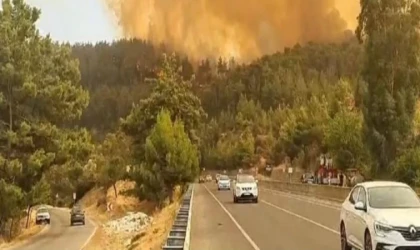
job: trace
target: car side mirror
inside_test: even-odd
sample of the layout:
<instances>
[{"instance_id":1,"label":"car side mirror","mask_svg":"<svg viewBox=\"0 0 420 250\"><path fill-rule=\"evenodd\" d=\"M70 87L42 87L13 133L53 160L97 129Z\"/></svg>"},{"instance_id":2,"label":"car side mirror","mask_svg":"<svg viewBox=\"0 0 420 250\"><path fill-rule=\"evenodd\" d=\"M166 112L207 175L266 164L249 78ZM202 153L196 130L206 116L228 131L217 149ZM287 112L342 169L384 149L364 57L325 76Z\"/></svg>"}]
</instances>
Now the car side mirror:
<instances>
[{"instance_id":1,"label":"car side mirror","mask_svg":"<svg viewBox=\"0 0 420 250\"><path fill-rule=\"evenodd\" d=\"M254 181L257 183L258 183L258 180Z\"/></svg>"},{"instance_id":2,"label":"car side mirror","mask_svg":"<svg viewBox=\"0 0 420 250\"><path fill-rule=\"evenodd\" d=\"M354 206L356 210L366 211L366 208L364 203L360 201L358 202L356 202L355 206Z\"/></svg>"}]
</instances>

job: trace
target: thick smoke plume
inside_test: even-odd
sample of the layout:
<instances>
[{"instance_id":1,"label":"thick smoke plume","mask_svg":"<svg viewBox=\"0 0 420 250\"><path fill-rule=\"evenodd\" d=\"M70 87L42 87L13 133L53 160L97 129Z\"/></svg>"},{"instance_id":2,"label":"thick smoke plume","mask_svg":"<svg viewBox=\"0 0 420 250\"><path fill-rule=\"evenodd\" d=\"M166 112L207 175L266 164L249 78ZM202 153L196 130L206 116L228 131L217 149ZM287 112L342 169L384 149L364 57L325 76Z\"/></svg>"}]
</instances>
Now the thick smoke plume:
<instances>
[{"instance_id":1,"label":"thick smoke plume","mask_svg":"<svg viewBox=\"0 0 420 250\"><path fill-rule=\"evenodd\" d=\"M309 41L322 42L336 42L344 38L345 29L354 29L359 9L359 0L104 0L117 17L123 37L134 37L148 40L156 44L164 43L179 51L184 52L193 59L218 56L231 57L246 61L265 54L281 50L286 46L292 46L297 43L304 43Z\"/></svg>"}]
</instances>

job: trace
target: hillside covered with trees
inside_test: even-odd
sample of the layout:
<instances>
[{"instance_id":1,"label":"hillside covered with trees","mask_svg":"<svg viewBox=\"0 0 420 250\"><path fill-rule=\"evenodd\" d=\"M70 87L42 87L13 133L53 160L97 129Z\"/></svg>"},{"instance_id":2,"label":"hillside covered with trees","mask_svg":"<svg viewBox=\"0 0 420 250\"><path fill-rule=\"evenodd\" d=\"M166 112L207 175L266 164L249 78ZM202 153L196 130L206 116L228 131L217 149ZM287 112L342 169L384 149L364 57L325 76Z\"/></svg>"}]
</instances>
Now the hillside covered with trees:
<instances>
[{"instance_id":1,"label":"hillside covered with trees","mask_svg":"<svg viewBox=\"0 0 420 250\"><path fill-rule=\"evenodd\" d=\"M420 115L418 105L420 67L419 63L420 47L419 33L420 5L407 6L405 1L382 1L380 6L368 0L362 0L363 6L355 36L340 44L299 44L272 55L267 55L248 63L239 63L233 59L211 58L196 62L191 61L184 55L138 40L121 40L113 43L83 44L74 45L60 44L40 35L34 25L40 13L20 0L5 0L0 15L0 143L0 235L13 231L13 221L21 219L23 210L42 203L69 205L72 201L72 192L81 197L95 185L110 187L118 180L130 178L136 181L139 198L152 200L162 205L167 198L171 198L174 187L194 181L201 169L233 169L254 167L262 156L271 164L280 164L289 158L293 165L308 169L314 169L320 153L330 152L338 169L358 168L372 178L395 178L413 185L420 181Z\"/></svg>"}]
</instances>

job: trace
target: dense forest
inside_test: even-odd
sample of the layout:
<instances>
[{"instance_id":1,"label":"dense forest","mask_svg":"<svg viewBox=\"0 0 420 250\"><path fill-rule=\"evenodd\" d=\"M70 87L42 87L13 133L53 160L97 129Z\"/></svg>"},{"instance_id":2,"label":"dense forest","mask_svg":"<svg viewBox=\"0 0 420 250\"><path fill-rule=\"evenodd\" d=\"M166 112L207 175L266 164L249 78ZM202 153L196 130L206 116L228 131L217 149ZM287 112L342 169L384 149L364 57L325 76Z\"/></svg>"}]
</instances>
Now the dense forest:
<instances>
[{"instance_id":1,"label":"dense forest","mask_svg":"<svg viewBox=\"0 0 420 250\"><path fill-rule=\"evenodd\" d=\"M325 131L337 115L347 121L357 123L361 118L356 106L361 105L364 88L360 76L362 65L362 45L354 38L342 44L310 44L288 48L284 52L266 56L248 64L239 64L233 59L204 60L200 62L191 62L181 55L172 55L175 66L183 81L188 81L190 86L189 90L200 99L201 105L207 115L200 126L196 128L200 141L202 167L225 169L252 166L261 155L276 165L288 157L304 167L311 167L320 152L342 146L326 141ZM82 84L90 91L91 103L81 117L80 126L89 128L99 141L108 133L118 128L120 118L129 115L134 101L149 96L154 84L149 81L157 76L162 59L162 49L157 49L143 41L135 40L123 40L111 44L103 43L95 45L85 44L73 46L73 55L79 60L82 74ZM357 164L361 157L356 146L349 149L354 162L343 163L343 168ZM350 140L356 140L356 145L362 138L354 130ZM344 109L348 113L340 114Z\"/></svg>"},{"instance_id":2,"label":"dense forest","mask_svg":"<svg viewBox=\"0 0 420 250\"><path fill-rule=\"evenodd\" d=\"M67 205L72 203L72 193L76 191L78 200L87 191L96 185L111 187L120 179L136 180L139 198L152 200L163 206L175 187L193 181L202 169L233 169L259 166L260 160L265 159L268 164L277 165L289 160L293 166L311 170L316 168L317 157L322 153L330 153L338 169L358 168L369 178L394 178L416 186L420 180L420 116L418 101L420 81L420 38L417 31L420 19L420 8L416 2L411 5L404 1L382 1L380 5L364 0L355 36L339 44L297 44L292 48L245 63L217 57L191 62L187 56L169 50L163 45L157 46L137 39L76 45L60 44L40 35L35 26L40 13L20 0L5 0L0 11L0 133L0 235L15 235L14 221L23 218L22 210L44 203Z\"/></svg>"}]
</instances>

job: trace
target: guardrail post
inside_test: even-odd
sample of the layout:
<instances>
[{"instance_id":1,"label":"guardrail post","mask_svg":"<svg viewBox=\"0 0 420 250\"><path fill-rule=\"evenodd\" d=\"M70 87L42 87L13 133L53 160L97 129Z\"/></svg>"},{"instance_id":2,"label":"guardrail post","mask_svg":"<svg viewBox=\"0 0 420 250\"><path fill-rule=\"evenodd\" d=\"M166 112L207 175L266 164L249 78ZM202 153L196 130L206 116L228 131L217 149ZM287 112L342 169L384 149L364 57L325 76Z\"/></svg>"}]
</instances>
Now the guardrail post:
<instances>
[{"instance_id":1,"label":"guardrail post","mask_svg":"<svg viewBox=\"0 0 420 250\"><path fill-rule=\"evenodd\" d=\"M187 191L184 195L179 209L174 222L168 236L165 245L161 248L164 250L174 249L185 250L189 250L190 240L191 216L192 209L193 195L194 184L190 184Z\"/></svg>"}]
</instances>

